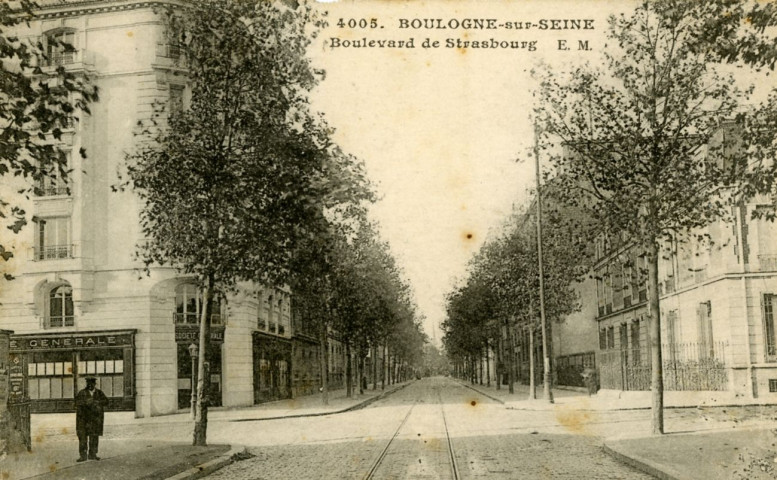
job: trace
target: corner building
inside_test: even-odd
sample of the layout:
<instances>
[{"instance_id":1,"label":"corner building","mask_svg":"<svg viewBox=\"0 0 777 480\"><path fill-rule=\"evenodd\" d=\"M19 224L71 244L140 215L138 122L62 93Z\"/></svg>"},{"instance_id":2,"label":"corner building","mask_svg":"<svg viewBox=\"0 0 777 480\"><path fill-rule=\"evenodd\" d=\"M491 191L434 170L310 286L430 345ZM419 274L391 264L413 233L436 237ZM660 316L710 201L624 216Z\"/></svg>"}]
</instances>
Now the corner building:
<instances>
[{"instance_id":1,"label":"corner building","mask_svg":"<svg viewBox=\"0 0 777 480\"><path fill-rule=\"evenodd\" d=\"M11 361L23 365L33 413L74 411L73 396L85 383L86 374L98 377L98 387L110 398L109 410L134 410L138 417L175 413L191 403L193 347L197 344L200 296L192 278L180 276L172 268L155 268L146 276L133 253L143 239L137 216L141 206L132 192L112 192L126 152L134 149L134 130L138 121L151 116L154 102L169 102L170 108L183 108L188 100L185 71L176 65L177 47L169 44L156 9L165 7L165 2L116 0L40 0L37 20L17 32L24 39L43 42L50 57L44 71L63 65L72 72L91 75L100 92L100 101L91 105L91 115L82 115L62 137L72 171L68 184L50 178L36 186L35 195L25 206L34 220L17 235L8 235L4 242L11 245L15 254L7 268L16 278L0 291L0 328L15 331L11 339ZM238 295L231 296L214 309L211 350L206 352L210 366L212 405L243 406L316 390L318 347L303 330L298 338L293 334L290 291L245 285ZM74 45L75 52L58 50L54 39ZM300 363L292 369L292 359Z\"/></svg>"}]
</instances>

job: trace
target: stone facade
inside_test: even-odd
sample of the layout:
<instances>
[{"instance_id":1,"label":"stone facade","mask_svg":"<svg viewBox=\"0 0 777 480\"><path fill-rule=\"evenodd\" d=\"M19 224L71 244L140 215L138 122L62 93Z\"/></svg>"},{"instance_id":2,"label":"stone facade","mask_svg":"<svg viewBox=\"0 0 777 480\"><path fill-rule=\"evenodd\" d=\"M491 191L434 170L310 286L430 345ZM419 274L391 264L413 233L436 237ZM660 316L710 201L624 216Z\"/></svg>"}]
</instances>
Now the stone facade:
<instances>
[{"instance_id":1,"label":"stone facade","mask_svg":"<svg viewBox=\"0 0 777 480\"><path fill-rule=\"evenodd\" d=\"M11 245L15 254L7 269L17 278L0 291L0 328L16 331L18 349L31 383L29 394L35 411L72 410L72 396L88 374L97 376L102 390L110 389L113 409L134 410L139 417L172 413L187 407L192 384L191 345L196 343L198 315L197 292L192 279L180 276L172 268L155 268L146 276L134 254L143 237L137 218L141 204L131 191L113 191L126 154L133 150L137 121L150 117L155 102L174 102L185 105L188 94L185 73L174 62L175 50L169 46L157 10L165 3L118 0L42 2L38 18L19 32L21 38L36 41L54 37L72 43L76 52L52 55L51 61L77 73L90 74L99 90L100 100L90 106L91 115L82 114L61 140L70 153L71 178L67 186L47 179L25 206L35 220L17 235L4 238L4 245ZM213 350L208 352L214 404L233 407L252 405L257 399L257 382L265 382L262 359L256 357L256 337L263 336L265 345L292 344L291 299L288 290L242 285L239 293L223 300L213 316ZM317 349L308 346L296 361L317 362ZM286 376L271 381L293 381L289 354ZM312 379L303 375L305 386L298 391L310 392ZM119 346L109 344L108 337L126 342ZM295 394L291 385L282 395Z\"/></svg>"}]
</instances>

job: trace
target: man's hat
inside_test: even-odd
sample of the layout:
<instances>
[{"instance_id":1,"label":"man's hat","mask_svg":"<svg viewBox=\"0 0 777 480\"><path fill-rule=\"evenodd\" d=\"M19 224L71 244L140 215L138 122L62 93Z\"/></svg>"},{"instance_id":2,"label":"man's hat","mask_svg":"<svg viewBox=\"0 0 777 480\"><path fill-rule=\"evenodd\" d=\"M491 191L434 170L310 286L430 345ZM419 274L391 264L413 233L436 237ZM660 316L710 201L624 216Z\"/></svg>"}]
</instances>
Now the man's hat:
<instances>
[{"instance_id":1,"label":"man's hat","mask_svg":"<svg viewBox=\"0 0 777 480\"><path fill-rule=\"evenodd\" d=\"M97 379L96 377L92 376L88 376L85 379L87 384L88 383L96 383Z\"/></svg>"}]
</instances>

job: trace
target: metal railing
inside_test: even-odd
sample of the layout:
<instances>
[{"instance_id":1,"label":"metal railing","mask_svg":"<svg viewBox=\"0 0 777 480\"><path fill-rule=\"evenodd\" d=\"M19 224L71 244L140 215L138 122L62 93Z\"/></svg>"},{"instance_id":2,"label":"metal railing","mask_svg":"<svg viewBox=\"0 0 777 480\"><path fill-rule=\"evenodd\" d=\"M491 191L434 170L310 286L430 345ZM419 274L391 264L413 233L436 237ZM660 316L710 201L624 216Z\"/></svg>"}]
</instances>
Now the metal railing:
<instances>
[{"instance_id":1,"label":"metal railing","mask_svg":"<svg viewBox=\"0 0 777 480\"><path fill-rule=\"evenodd\" d=\"M70 326L74 326L74 315L57 315L55 316L46 316L44 319L46 329L47 328L66 327Z\"/></svg>"},{"instance_id":2,"label":"metal railing","mask_svg":"<svg viewBox=\"0 0 777 480\"><path fill-rule=\"evenodd\" d=\"M68 244L66 245L36 246L34 250L34 259L38 261L44 260L67 259L74 257L74 244Z\"/></svg>"},{"instance_id":3,"label":"metal railing","mask_svg":"<svg viewBox=\"0 0 777 480\"><path fill-rule=\"evenodd\" d=\"M198 325L200 321L200 315L196 313L187 313L173 312L173 318L175 325ZM221 314L211 314L211 325L224 325L224 320Z\"/></svg>"},{"instance_id":4,"label":"metal railing","mask_svg":"<svg viewBox=\"0 0 777 480\"><path fill-rule=\"evenodd\" d=\"M69 187L65 186L50 185L46 186L40 185L35 187L34 194L39 197L60 196L70 195L70 191Z\"/></svg>"},{"instance_id":5,"label":"metal railing","mask_svg":"<svg viewBox=\"0 0 777 480\"><path fill-rule=\"evenodd\" d=\"M694 391L705 390L722 391L728 389L728 371L725 354L728 342L715 342L708 344L701 342L662 344L664 389L668 391ZM598 352L598 369L602 388L635 391L650 389L651 368L649 350L645 348L628 348Z\"/></svg>"}]
</instances>

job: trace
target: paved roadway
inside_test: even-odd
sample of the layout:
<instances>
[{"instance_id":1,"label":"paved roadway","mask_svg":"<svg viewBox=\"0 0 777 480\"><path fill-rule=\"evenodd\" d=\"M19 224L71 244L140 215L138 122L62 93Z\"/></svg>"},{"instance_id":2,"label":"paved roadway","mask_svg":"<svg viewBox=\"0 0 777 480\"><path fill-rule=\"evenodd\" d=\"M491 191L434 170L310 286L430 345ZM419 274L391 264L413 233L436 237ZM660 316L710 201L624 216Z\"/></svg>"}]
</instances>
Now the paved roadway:
<instances>
[{"instance_id":1,"label":"paved roadway","mask_svg":"<svg viewBox=\"0 0 777 480\"><path fill-rule=\"evenodd\" d=\"M601 440L597 435L594 419L571 412L565 415L507 410L502 406L450 379L438 377L420 380L363 410L328 416L255 422L232 422L219 429L218 440L247 445L254 458L235 463L207 477L212 480L307 479L432 479L436 480L481 478L512 479L639 479L650 478L614 460L601 451Z\"/></svg>"}]
</instances>

